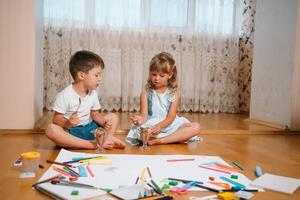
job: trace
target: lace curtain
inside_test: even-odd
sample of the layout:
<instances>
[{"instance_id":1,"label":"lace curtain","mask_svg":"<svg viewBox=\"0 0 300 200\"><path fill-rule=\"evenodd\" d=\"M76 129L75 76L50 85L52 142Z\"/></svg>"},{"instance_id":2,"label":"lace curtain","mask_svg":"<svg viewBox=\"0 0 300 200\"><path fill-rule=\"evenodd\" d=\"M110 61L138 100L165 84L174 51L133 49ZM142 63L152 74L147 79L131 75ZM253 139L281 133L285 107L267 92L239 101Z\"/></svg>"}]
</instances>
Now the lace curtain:
<instances>
[{"instance_id":1,"label":"lace curtain","mask_svg":"<svg viewBox=\"0 0 300 200\"><path fill-rule=\"evenodd\" d=\"M237 113L240 109L239 67L239 38L238 33L239 27L239 15L241 8L238 1L230 0L192 0L188 1L162 0L158 1L152 0L106 1L96 0L58 1L45 1L45 44L44 49L45 107L51 110L57 93L72 82L68 69L68 62L71 54L82 49L87 49L99 54L104 60L106 67L104 71L102 83L98 89L100 102L104 110L139 111L139 98L140 92L147 80L149 63L153 56L162 51L167 51L174 56L178 70L178 80L181 96L180 111L221 112Z\"/></svg>"}]
</instances>

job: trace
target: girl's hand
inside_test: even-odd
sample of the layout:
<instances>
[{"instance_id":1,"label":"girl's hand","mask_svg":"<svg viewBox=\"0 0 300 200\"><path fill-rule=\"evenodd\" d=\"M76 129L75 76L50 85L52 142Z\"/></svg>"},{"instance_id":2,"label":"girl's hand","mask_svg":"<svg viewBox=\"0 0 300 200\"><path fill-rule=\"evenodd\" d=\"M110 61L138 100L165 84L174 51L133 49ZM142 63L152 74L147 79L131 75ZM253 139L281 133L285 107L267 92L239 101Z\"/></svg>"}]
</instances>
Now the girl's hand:
<instances>
[{"instance_id":1,"label":"girl's hand","mask_svg":"<svg viewBox=\"0 0 300 200\"><path fill-rule=\"evenodd\" d=\"M162 128L160 125L156 125L151 128L151 133L154 134L159 134L161 132Z\"/></svg>"},{"instance_id":2,"label":"girl's hand","mask_svg":"<svg viewBox=\"0 0 300 200\"><path fill-rule=\"evenodd\" d=\"M79 113L76 112L72 113L72 115L70 117L69 121L72 126L72 127L78 125L80 122L80 118L79 120L78 114Z\"/></svg>"},{"instance_id":3,"label":"girl's hand","mask_svg":"<svg viewBox=\"0 0 300 200\"><path fill-rule=\"evenodd\" d=\"M135 115L131 117L131 119L133 123L134 124L140 126L143 122L143 118L142 117L138 115Z\"/></svg>"},{"instance_id":4,"label":"girl's hand","mask_svg":"<svg viewBox=\"0 0 300 200\"><path fill-rule=\"evenodd\" d=\"M104 124L103 125L104 129L108 130L109 129L112 127L112 123L111 120L105 119Z\"/></svg>"}]
</instances>

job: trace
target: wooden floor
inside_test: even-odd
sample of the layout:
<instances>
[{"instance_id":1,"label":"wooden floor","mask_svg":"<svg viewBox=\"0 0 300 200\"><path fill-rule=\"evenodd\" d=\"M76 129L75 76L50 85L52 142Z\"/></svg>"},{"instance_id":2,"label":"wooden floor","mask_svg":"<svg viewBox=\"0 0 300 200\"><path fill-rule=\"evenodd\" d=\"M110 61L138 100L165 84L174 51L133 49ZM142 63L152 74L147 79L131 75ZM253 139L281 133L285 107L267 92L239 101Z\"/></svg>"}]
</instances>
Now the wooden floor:
<instances>
[{"instance_id":1,"label":"wooden floor","mask_svg":"<svg viewBox=\"0 0 300 200\"><path fill-rule=\"evenodd\" d=\"M127 147L123 150L117 149L105 152L108 154L145 154L149 155L168 154L182 154L199 155L218 156L228 162L235 160L244 166L246 169L244 174L251 179L256 179L253 170L257 164L266 172L279 175L292 177L300 179L300 133L284 131L268 127L250 123L244 120L249 118L245 115L215 114L186 114L185 116L194 121L200 121L203 131L202 137L205 139L202 143L159 145L161 146L151 146L149 150L145 151L137 147ZM1 199L23 199L27 200L32 199L49 199L48 197L38 192L31 189L31 185L37 181L49 166L45 161L48 159L55 159L60 149L43 135L43 130L50 121L51 113L48 113L37 123L36 130L0 130L0 149L1 153L0 166L0 189ZM23 152L36 151L41 152L41 158L40 163L46 167L39 170L36 178L26 180L18 178L20 171L12 166L15 159ZM252 199L300 199L300 188L292 195L269 191L257 193ZM118 137L124 139L125 135L124 132L130 125L127 121L131 114L127 113L119 113L120 119L120 124ZM207 192L192 192L188 194L180 196L174 196L174 198L179 200L188 199L189 196L204 196L213 193ZM94 151L80 150L75 149L72 151L94 153Z\"/></svg>"},{"instance_id":2,"label":"wooden floor","mask_svg":"<svg viewBox=\"0 0 300 200\"><path fill-rule=\"evenodd\" d=\"M270 131L274 132L278 131L282 131L282 129L275 128L271 126L267 126L264 124L252 123L248 118L248 114L242 114L212 113L206 114L200 113L180 113L177 115L185 117L191 121L199 122L201 124L201 128L204 134L211 133L217 134L218 133L224 134L225 133L234 133L238 132L239 134L244 133L254 133L262 131L266 131L267 134ZM118 115L120 122L119 120L119 124L118 133L127 132L131 125L130 122L130 117L136 113L126 112L114 112ZM36 122L35 128L38 130L44 130L51 121L53 113L49 111L44 111L44 115L41 119Z\"/></svg>"}]
</instances>

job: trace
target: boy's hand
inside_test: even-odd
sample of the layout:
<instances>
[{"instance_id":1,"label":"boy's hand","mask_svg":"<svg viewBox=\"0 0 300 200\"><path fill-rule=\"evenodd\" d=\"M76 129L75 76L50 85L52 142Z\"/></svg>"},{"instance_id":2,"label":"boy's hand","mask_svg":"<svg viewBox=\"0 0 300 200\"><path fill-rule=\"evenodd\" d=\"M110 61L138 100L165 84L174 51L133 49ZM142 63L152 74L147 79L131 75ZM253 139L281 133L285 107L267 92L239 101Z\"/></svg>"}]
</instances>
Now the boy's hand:
<instances>
[{"instance_id":1,"label":"boy's hand","mask_svg":"<svg viewBox=\"0 0 300 200\"><path fill-rule=\"evenodd\" d=\"M112 123L111 120L105 119L103 126L106 130L110 129L112 127Z\"/></svg>"},{"instance_id":2,"label":"boy's hand","mask_svg":"<svg viewBox=\"0 0 300 200\"><path fill-rule=\"evenodd\" d=\"M161 132L162 128L160 125L156 125L151 128L151 133L154 134L159 134Z\"/></svg>"},{"instance_id":3,"label":"boy's hand","mask_svg":"<svg viewBox=\"0 0 300 200\"><path fill-rule=\"evenodd\" d=\"M134 125L138 125L139 126L143 123L143 119L142 116L136 115L135 115L131 117L131 119Z\"/></svg>"},{"instance_id":4,"label":"boy's hand","mask_svg":"<svg viewBox=\"0 0 300 200\"><path fill-rule=\"evenodd\" d=\"M73 124L71 125L75 126L80 123L80 118L79 120L78 114L79 113L76 112L72 113L72 114L69 120L70 124Z\"/></svg>"}]
</instances>

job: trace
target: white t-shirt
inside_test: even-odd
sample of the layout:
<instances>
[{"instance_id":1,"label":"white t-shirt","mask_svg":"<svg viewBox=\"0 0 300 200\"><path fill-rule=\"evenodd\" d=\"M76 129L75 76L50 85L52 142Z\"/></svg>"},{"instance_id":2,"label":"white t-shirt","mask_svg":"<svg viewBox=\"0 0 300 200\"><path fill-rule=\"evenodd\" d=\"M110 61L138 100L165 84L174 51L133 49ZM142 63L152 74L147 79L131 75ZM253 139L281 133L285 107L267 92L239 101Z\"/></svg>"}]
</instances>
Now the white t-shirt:
<instances>
[{"instance_id":1,"label":"white t-shirt","mask_svg":"<svg viewBox=\"0 0 300 200\"><path fill-rule=\"evenodd\" d=\"M73 113L77 111L80 122L78 125L85 125L89 123L91 121L90 116L91 110L99 110L101 107L99 101L97 92L94 90L92 91L84 97L80 97L74 90L72 84L68 86L62 91L57 95L54 105L53 110L59 113L64 114L65 119L69 119L72 114ZM77 110L78 107L78 112Z\"/></svg>"}]
</instances>

